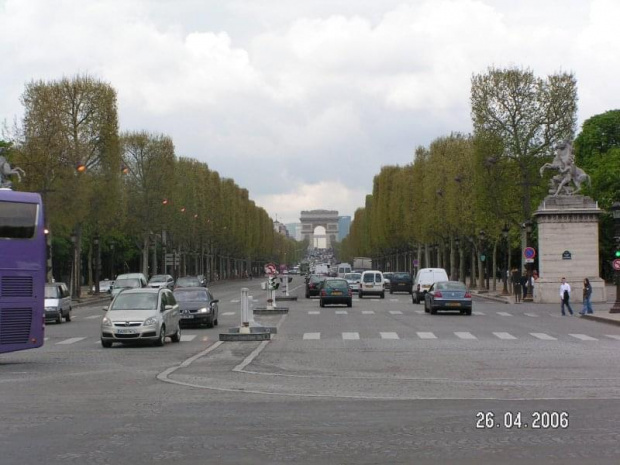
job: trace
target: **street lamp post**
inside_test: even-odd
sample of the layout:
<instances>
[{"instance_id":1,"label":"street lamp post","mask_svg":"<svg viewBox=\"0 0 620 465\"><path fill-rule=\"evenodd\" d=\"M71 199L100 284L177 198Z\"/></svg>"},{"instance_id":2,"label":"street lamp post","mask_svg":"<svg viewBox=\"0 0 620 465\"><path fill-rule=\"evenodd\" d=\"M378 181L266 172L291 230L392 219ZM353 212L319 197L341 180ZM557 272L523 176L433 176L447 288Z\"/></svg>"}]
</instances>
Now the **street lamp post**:
<instances>
[{"instance_id":1,"label":"street lamp post","mask_svg":"<svg viewBox=\"0 0 620 465\"><path fill-rule=\"evenodd\" d=\"M97 232L93 238L93 242L95 247L95 293L97 296L100 292L100 271L101 267L100 262L100 240L99 235Z\"/></svg>"},{"instance_id":2,"label":"street lamp post","mask_svg":"<svg viewBox=\"0 0 620 465\"><path fill-rule=\"evenodd\" d=\"M620 251L620 202L614 202L611 208L614 222L615 233L614 235L616 260L620 260L620 257L616 256L620 254L616 251ZM620 270L616 268L614 272L616 283L616 299L614 304L609 312L612 313L620 313Z\"/></svg>"},{"instance_id":3,"label":"street lamp post","mask_svg":"<svg viewBox=\"0 0 620 465\"><path fill-rule=\"evenodd\" d=\"M455 257L458 257L458 264L455 264L454 266L456 277L455 275L455 280L458 281L461 279L460 270L461 261L459 244L460 246L460 240L458 236L454 239L454 243L456 251Z\"/></svg>"},{"instance_id":4,"label":"street lamp post","mask_svg":"<svg viewBox=\"0 0 620 465\"><path fill-rule=\"evenodd\" d=\"M77 279L76 274L77 274L76 265L76 245L77 237L75 231L72 231L70 237L72 244L72 250L71 273L71 294L72 298L77 298L78 296L77 288L76 283Z\"/></svg>"},{"instance_id":5,"label":"street lamp post","mask_svg":"<svg viewBox=\"0 0 620 465\"><path fill-rule=\"evenodd\" d=\"M110 271L110 278L108 279L114 280L115 276L114 274L115 266L115 242L111 240L110 245L111 254Z\"/></svg>"},{"instance_id":6,"label":"street lamp post","mask_svg":"<svg viewBox=\"0 0 620 465\"><path fill-rule=\"evenodd\" d=\"M527 275L527 284L526 293L523 299L524 302L529 302L533 301L532 282L532 273L531 271L533 264L529 263L525 263L525 268ZM523 224L525 225L526 241L526 246L529 246L529 242L532 231L532 220L528 220Z\"/></svg>"},{"instance_id":7,"label":"street lamp post","mask_svg":"<svg viewBox=\"0 0 620 465\"><path fill-rule=\"evenodd\" d=\"M502 235L505 241L506 253L504 264L503 279L503 288L502 295L509 295L507 284L508 270L509 252L509 248L508 239L509 229L507 223L502 230Z\"/></svg>"},{"instance_id":8,"label":"street lamp post","mask_svg":"<svg viewBox=\"0 0 620 465\"><path fill-rule=\"evenodd\" d=\"M484 253L484 243L486 235L485 230L480 230L479 237L480 248L479 253L480 268L479 273L479 286L481 289L485 289L486 259L486 255Z\"/></svg>"}]
</instances>

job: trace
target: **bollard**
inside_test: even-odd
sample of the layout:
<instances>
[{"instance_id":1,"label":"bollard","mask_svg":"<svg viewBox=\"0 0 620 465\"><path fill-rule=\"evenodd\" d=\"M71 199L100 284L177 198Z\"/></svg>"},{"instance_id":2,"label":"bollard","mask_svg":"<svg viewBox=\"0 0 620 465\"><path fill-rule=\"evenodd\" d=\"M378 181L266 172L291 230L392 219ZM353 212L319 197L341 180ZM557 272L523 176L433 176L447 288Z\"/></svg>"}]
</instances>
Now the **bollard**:
<instances>
[{"instance_id":1,"label":"bollard","mask_svg":"<svg viewBox=\"0 0 620 465\"><path fill-rule=\"evenodd\" d=\"M241 303L240 301L241 308L241 323L239 333L242 334L250 334L249 322L250 318L249 315L249 305L248 296L249 288L241 288Z\"/></svg>"},{"instance_id":2,"label":"bollard","mask_svg":"<svg viewBox=\"0 0 620 465\"><path fill-rule=\"evenodd\" d=\"M285 294L288 298L289 294L289 280L287 275L286 282L286 289Z\"/></svg>"}]
</instances>

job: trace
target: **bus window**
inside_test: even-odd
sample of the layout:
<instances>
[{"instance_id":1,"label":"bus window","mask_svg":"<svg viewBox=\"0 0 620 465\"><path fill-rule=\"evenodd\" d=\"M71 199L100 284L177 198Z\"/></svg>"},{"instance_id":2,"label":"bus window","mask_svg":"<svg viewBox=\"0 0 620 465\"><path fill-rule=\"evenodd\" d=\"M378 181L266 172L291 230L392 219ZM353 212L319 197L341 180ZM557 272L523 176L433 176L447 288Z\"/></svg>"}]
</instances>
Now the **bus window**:
<instances>
[{"instance_id":1,"label":"bus window","mask_svg":"<svg viewBox=\"0 0 620 465\"><path fill-rule=\"evenodd\" d=\"M36 225L37 205L31 203L9 202L0 202L0 238L17 239L29 239L34 237Z\"/></svg>"}]
</instances>

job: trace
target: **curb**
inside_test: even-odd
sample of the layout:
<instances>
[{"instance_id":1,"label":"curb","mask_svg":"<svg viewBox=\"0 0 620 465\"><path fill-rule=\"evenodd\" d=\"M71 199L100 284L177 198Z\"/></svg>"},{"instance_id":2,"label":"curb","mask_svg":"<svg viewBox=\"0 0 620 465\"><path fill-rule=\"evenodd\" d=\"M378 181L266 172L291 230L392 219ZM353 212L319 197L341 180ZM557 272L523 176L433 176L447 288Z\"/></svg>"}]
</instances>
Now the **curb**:
<instances>
[{"instance_id":1,"label":"curb","mask_svg":"<svg viewBox=\"0 0 620 465\"><path fill-rule=\"evenodd\" d=\"M486 294L482 294L474 293L475 296L484 299L500 303L508 304L512 303L506 299L499 296L495 296Z\"/></svg>"},{"instance_id":2,"label":"curb","mask_svg":"<svg viewBox=\"0 0 620 465\"><path fill-rule=\"evenodd\" d=\"M85 299L74 301L73 300L71 304L72 308L77 308L84 307L95 304L100 303L106 303L112 302L110 298L106 296L102 296L97 298Z\"/></svg>"},{"instance_id":3,"label":"curb","mask_svg":"<svg viewBox=\"0 0 620 465\"><path fill-rule=\"evenodd\" d=\"M609 324L617 326L620 326L620 320L612 319L601 316L595 314L593 315L585 315L581 316L581 318L598 322L603 323Z\"/></svg>"}]
</instances>

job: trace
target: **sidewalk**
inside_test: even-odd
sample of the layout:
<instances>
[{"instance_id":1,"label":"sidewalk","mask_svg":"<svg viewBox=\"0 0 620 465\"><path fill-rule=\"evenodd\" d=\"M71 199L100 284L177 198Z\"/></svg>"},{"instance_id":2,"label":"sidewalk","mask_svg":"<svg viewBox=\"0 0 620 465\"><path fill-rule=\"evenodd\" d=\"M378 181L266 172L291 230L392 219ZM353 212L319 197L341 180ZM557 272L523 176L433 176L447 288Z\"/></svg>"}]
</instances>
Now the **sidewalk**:
<instances>
[{"instance_id":1,"label":"sidewalk","mask_svg":"<svg viewBox=\"0 0 620 465\"><path fill-rule=\"evenodd\" d=\"M98 303L109 304L110 300L110 294L106 292L107 293L100 293L99 295L89 294L89 290L88 286L82 286L81 291L81 297L78 299L73 299L71 304L72 308L78 308Z\"/></svg>"},{"instance_id":2,"label":"sidewalk","mask_svg":"<svg viewBox=\"0 0 620 465\"><path fill-rule=\"evenodd\" d=\"M607 284L606 287L607 303L602 303L594 304L595 313L591 315L584 315L582 318L594 321L620 326L620 313L615 314L609 313L609 309L613 306L616 298L616 286L611 284ZM473 290L472 293L476 296L483 299L506 304L516 304L512 295L506 296L502 295L501 291L485 291ZM581 303L578 308L574 309L578 312L581 308ZM530 304L534 304L532 301Z\"/></svg>"}]
</instances>

